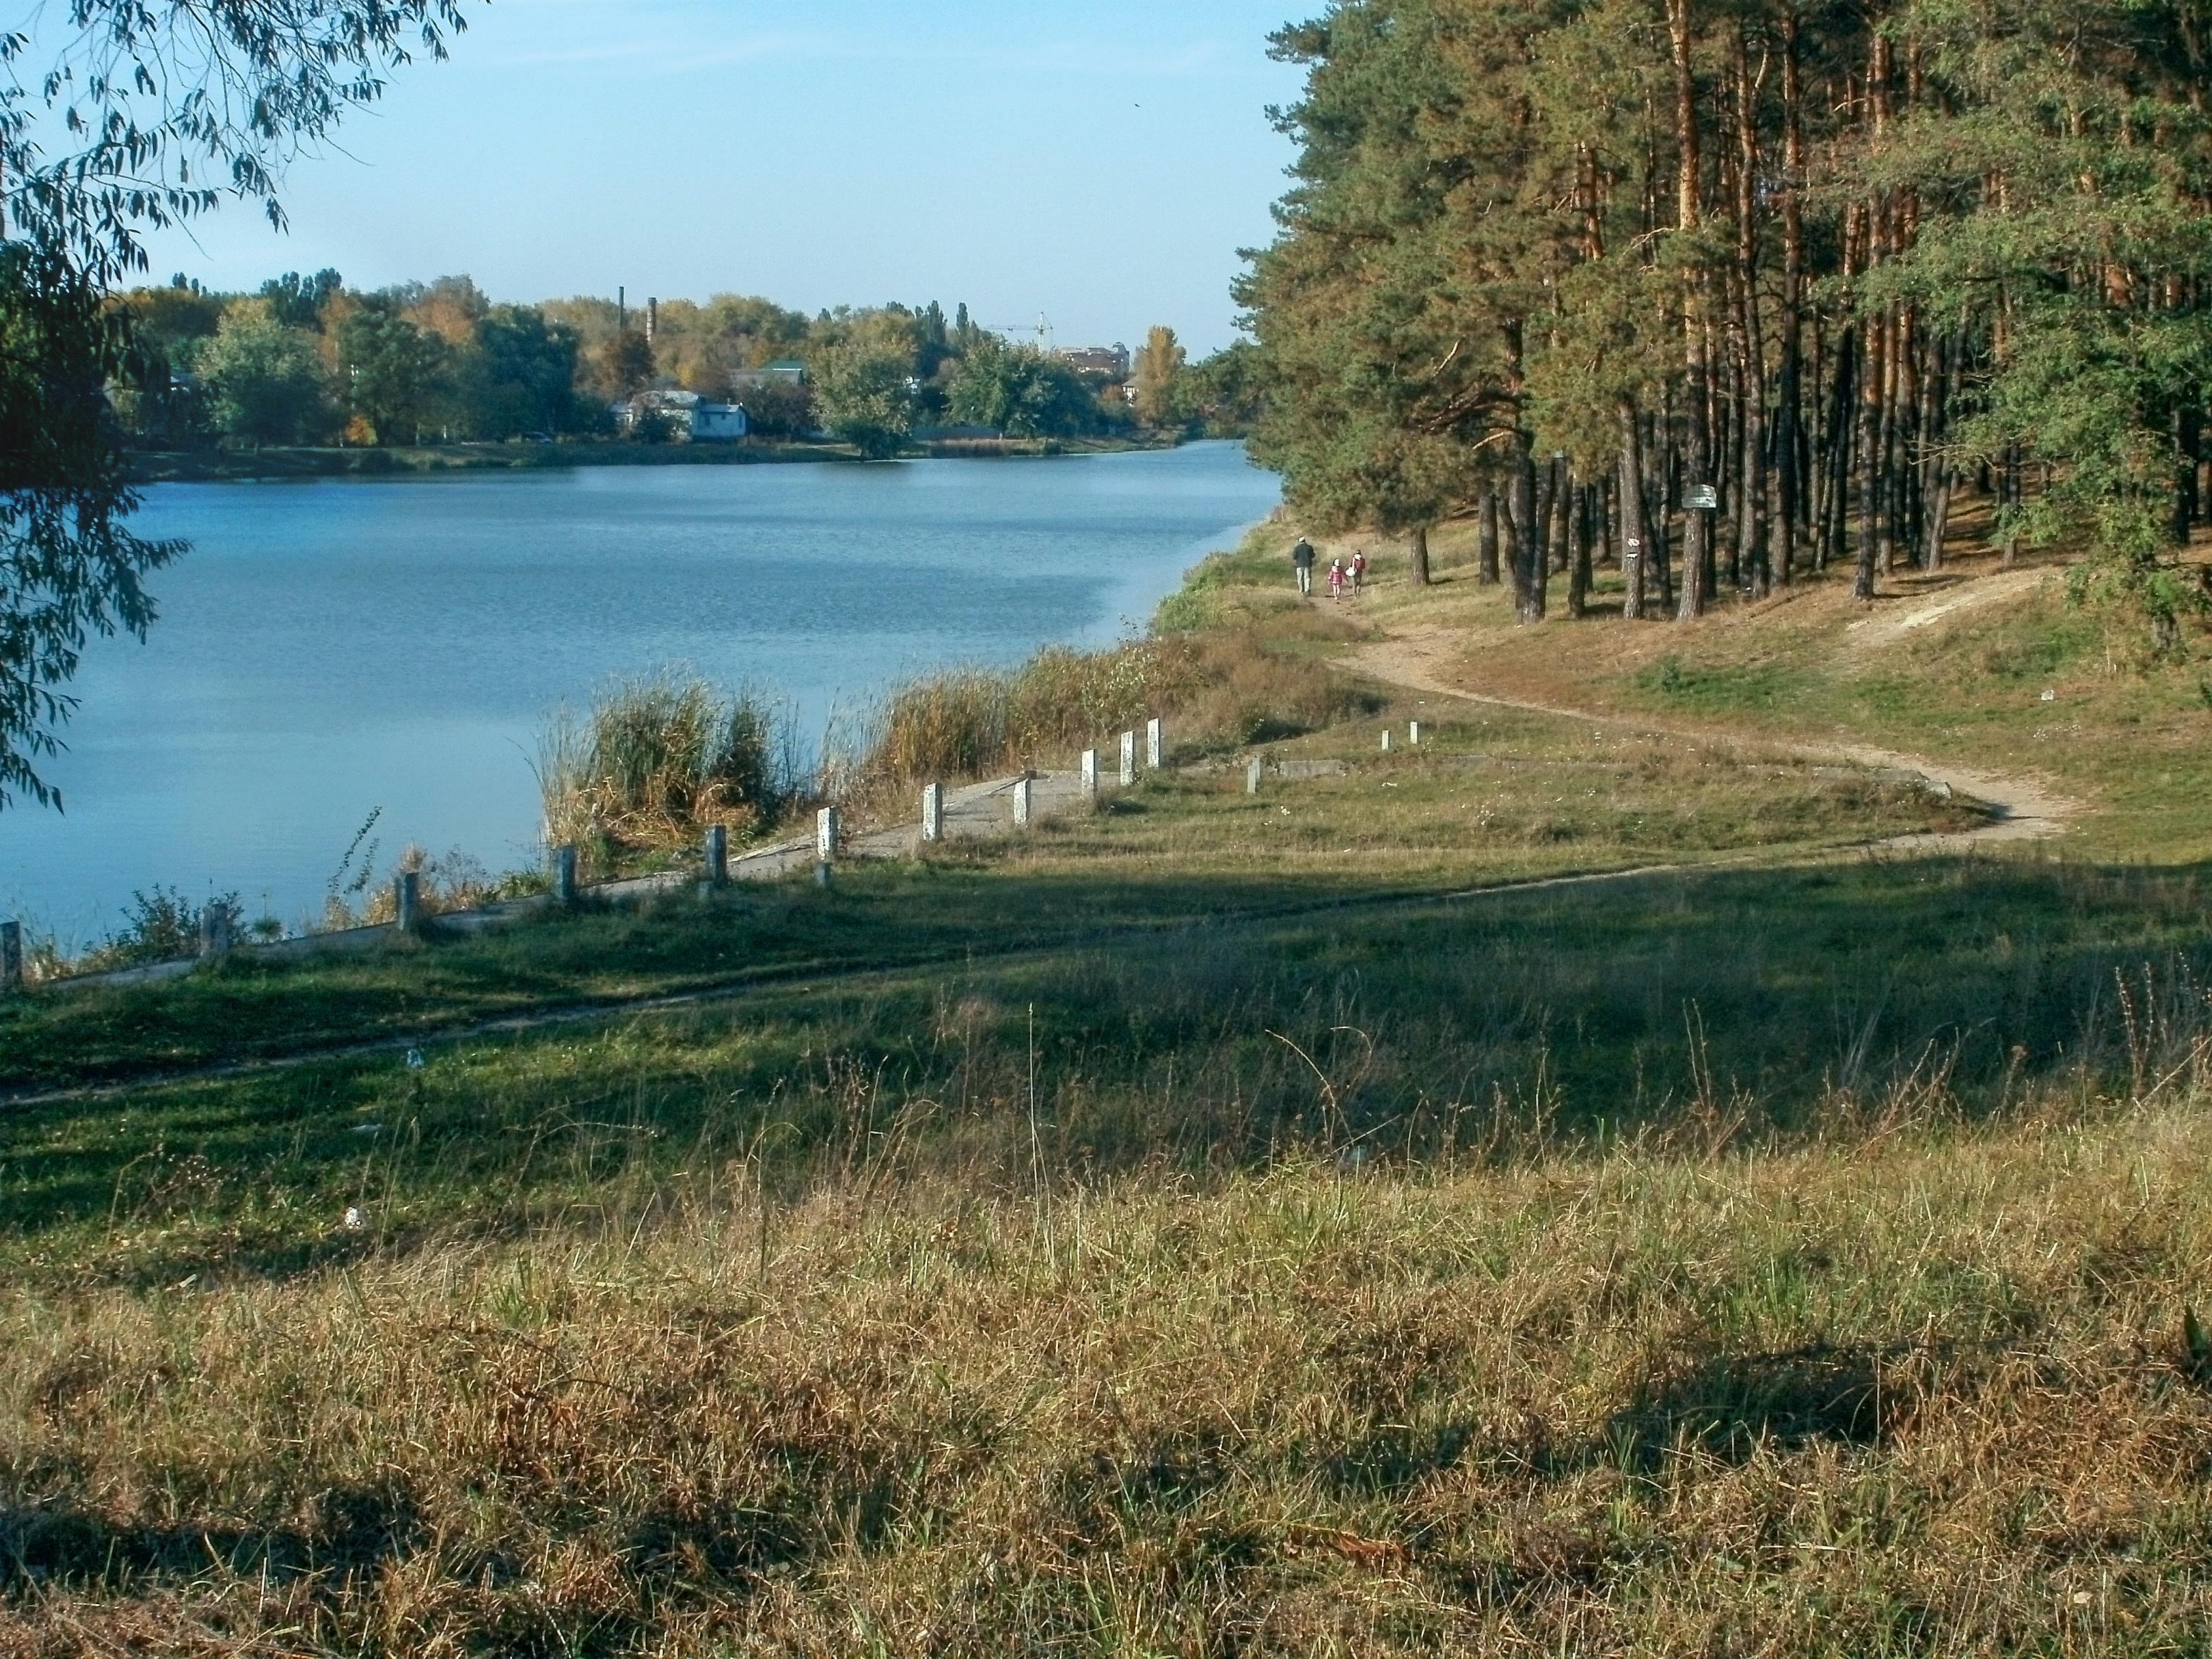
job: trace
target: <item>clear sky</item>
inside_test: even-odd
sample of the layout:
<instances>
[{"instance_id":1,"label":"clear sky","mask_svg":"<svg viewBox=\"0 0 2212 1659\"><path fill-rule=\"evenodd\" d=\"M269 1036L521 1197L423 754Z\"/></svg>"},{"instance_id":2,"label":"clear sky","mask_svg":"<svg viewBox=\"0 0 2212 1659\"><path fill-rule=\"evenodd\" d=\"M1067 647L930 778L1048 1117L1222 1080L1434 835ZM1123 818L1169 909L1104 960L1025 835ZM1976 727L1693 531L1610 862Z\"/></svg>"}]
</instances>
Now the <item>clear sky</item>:
<instances>
[{"instance_id":1,"label":"clear sky","mask_svg":"<svg viewBox=\"0 0 2212 1659\"><path fill-rule=\"evenodd\" d=\"M996 327L1050 317L1059 344L1139 340L1150 324L1169 323L1200 353L1233 338L1237 249L1267 240L1290 151L1263 112L1296 95L1297 71L1267 59L1266 34L1321 0L494 0L471 7L471 26L447 64L418 62L325 152L295 161L284 191L292 226L279 236L246 204L150 243L155 281L180 270L216 288L252 287L276 271L335 266L358 287L466 271L496 300L526 301L582 293L703 299L715 291L759 293L793 307L939 300Z\"/></svg>"}]
</instances>

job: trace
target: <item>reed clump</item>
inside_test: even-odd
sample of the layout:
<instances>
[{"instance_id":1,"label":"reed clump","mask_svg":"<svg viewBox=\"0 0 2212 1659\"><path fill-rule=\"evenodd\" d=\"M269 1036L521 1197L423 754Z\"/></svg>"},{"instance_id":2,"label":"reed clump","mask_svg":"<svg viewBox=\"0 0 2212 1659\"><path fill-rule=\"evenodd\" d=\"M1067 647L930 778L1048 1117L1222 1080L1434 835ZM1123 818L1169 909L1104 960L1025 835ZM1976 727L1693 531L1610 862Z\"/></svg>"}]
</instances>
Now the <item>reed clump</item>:
<instances>
[{"instance_id":1,"label":"reed clump","mask_svg":"<svg viewBox=\"0 0 2212 1659\"><path fill-rule=\"evenodd\" d=\"M706 825L721 823L742 837L772 823L800 792L801 776L790 712L753 690L725 691L685 669L662 669L605 684L580 716L564 708L550 719L540 736L538 768L548 845L578 845L604 862L690 845Z\"/></svg>"},{"instance_id":2,"label":"reed clump","mask_svg":"<svg viewBox=\"0 0 2212 1659\"><path fill-rule=\"evenodd\" d=\"M889 695L872 726L857 772L866 785L900 785L986 775L1066 757L1085 747L1101 746L1155 714L1170 720L1178 751L1200 754L1320 729L1365 710L1375 700L1314 664L1246 634L1184 634L1130 640L1096 653L1049 647L1010 671L957 667L915 677Z\"/></svg>"}]
</instances>

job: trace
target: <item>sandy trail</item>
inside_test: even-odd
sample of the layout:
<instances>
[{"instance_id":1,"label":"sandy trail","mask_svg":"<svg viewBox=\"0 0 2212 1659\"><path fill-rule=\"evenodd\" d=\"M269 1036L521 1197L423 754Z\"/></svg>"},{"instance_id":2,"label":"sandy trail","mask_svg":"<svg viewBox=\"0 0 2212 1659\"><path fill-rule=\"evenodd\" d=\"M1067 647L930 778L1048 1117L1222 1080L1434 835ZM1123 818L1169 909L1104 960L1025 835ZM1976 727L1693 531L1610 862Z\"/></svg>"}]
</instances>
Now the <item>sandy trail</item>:
<instances>
[{"instance_id":1,"label":"sandy trail","mask_svg":"<svg viewBox=\"0 0 2212 1659\"><path fill-rule=\"evenodd\" d=\"M1990 807L1992 821L1969 831L1910 834L1875 843L1891 849L1939 852L1962 851L1977 845L2045 839L2066 833L2079 805L2031 777L1971 767L1863 744L1810 742L1758 733L1756 739L1808 760L1910 771ZM1578 720L1656 735L1741 741L1750 735L1730 728L1701 726L1610 714L1468 689L1449 678L1463 646L1460 635L1431 627L1359 647L1340 661L1347 669L1401 688L1469 702Z\"/></svg>"}]
</instances>

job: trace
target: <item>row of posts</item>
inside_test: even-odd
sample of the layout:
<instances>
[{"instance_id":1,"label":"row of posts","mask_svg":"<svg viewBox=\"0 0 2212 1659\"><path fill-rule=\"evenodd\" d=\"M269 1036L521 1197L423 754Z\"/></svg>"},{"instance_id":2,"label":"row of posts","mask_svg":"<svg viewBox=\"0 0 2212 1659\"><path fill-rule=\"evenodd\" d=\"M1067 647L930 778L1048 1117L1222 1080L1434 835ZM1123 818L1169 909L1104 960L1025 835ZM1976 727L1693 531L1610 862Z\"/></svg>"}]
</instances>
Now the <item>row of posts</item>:
<instances>
[{"instance_id":1,"label":"row of posts","mask_svg":"<svg viewBox=\"0 0 2212 1659\"><path fill-rule=\"evenodd\" d=\"M199 954L205 958L222 957L232 947L235 921L228 906L211 902L202 911ZM401 871L393 878L394 926L401 933L416 932L423 921L419 872ZM564 908L578 902L578 848L566 845L553 848L549 859L551 898ZM0 989L16 990L25 982L21 923L0 921ZM840 844L842 823L839 810L832 805L818 811L816 844L817 879L826 885ZM708 826L704 837L704 872L707 883L719 888L729 880L728 830L723 824ZM941 782L927 785L922 795L922 840L939 843L945 834L945 790ZM1143 729L1143 769L1156 771L1163 767L1165 746L1164 720L1152 717ZM1134 729L1121 733L1119 780L1123 787L1133 785L1139 775L1139 732ZM1034 817L1033 781L1026 773L1012 785L1012 818L1018 827L1029 827ZM1079 759L1079 787L1084 799L1095 804L1100 792L1098 751L1086 748ZM1247 791L1258 793L1262 763L1256 758L1249 763ZM1420 726L1415 721L1409 733L1411 744L1419 744ZM1390 748L1390 735L1384 733L1383 747Z\"/></svg>"}]
</instances>

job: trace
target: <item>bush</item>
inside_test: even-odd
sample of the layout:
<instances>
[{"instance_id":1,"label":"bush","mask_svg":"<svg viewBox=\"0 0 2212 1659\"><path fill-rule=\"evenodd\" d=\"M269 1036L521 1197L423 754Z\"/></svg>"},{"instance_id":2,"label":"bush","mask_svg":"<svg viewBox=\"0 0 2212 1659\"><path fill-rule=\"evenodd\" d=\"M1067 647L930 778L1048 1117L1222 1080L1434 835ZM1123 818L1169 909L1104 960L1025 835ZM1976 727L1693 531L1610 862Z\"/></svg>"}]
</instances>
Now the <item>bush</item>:
<instances>
[{"instance_id":1,"label":"bush","mask_svg":"<svg viewBox=\"0 0 2212 1659\"><path fill-rule=\"evenodd\" d=\"M234 919L241 915L240 894L234 892L209 899L205 905L196 906L173 888L158 887L134 892L124 926L88 952L75 966L79 972L100 972L194 957L199 951L204 914L210 908L226 909Z\"/></svg>"},{"instance_id":2,"label":"bush","mask_svg":"<svg viewBox=\"0 0 2212 1659\"><path fill-rule=\"evenodd\" d=\"M1012 672L955 669L909 680L886 700L859 770L864 786L902 787L1010 770L1102 744L1155 714L1170 719L1178 747L1202 751L1290 736L1368 711L1376 702L1306 659L1275 651L1244 632L1213 632L1126 641L1095 653L1049 647Z\"/></svg>"},{"instance_id":3,"label":"bush","mask_svg":"<svg viewBox=\"0 0 2212 1659\"><path fill-rule=\"evenodd\" d=\"M720 823L745 836L772 822L799 793L799 771L788 716L751 691L726 694L686 670L663 670L604 687L580 721L563 709L552 717L541 736L538 766L548 843L577 845L609 858L689 844L706 824Z\"/></svg>"}]
</instances>

